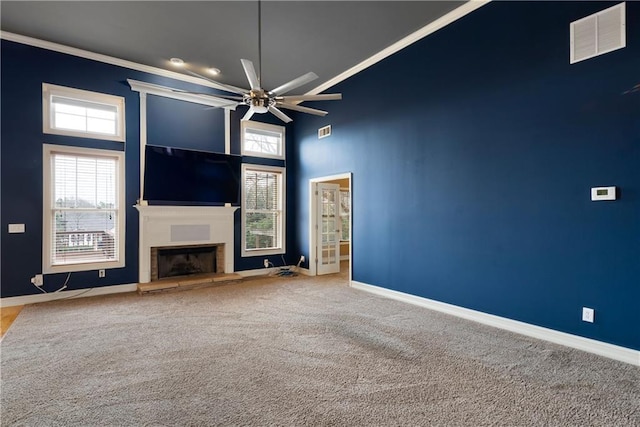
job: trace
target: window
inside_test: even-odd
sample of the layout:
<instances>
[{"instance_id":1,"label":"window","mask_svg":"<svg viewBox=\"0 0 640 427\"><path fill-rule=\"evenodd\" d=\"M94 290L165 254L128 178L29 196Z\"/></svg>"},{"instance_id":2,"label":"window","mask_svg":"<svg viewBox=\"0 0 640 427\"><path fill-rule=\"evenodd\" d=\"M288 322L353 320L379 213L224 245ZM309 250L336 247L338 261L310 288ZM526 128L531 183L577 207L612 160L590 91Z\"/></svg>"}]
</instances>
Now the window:
<instances>
[{"instance_id":1,"label":"window","mask_svg":"<svg viewBox=\"0 0 640 427\"><path fill-rule=\"evenodd\" d=\"M242 207L243 211L242 220L242 232L243 256L251 256L275 254L281 254L285 252L285 213L284 209L285 203L285 168L244 164L243 172Z\"/></svg>"},{"instance_id":2,"label":"window","mask_svg":"<svg viewBox=\"0 0 640 427\"><path fill-rule=\"evenodd\" d=\"M123 142L125 137L125 118L124 98L120 97L43 83L43 133L119 141Z\"/></svg>"},{"instance_id":3,"label":"window","mask_svg":"<svg viewBox=\"0 0 640 427\"><path fill-rule=\"evenodd\" d=\"M241 139L242 155L265 157L270 158L285 159L284 149L285 141L285 128L282 126L273 125L245 120L241 122Z\"/></svg>"},{"instance_id":4,"label":"window","mask_svg":"<svg viewBox=\"0 0 640 427\"><path fill-rule=\"evenodd\" d=\"M79 271L120 267L124 266L124 152L51 145L44 145L44 156L43 269L44 273Z\"/></svg>"},{"instance_id":5,"label":"window","mask_svg":"<svg viewBox=\"0 0 640 427\"><path fill-rule=\"evenodd\" d=\"M348 242L351 239L349 238L350 232L349 226L350 224L350 194L349 190L341 189L340 192L340 208L341 230L342 232L340 241Z\"/></svg>"}]
</instances>

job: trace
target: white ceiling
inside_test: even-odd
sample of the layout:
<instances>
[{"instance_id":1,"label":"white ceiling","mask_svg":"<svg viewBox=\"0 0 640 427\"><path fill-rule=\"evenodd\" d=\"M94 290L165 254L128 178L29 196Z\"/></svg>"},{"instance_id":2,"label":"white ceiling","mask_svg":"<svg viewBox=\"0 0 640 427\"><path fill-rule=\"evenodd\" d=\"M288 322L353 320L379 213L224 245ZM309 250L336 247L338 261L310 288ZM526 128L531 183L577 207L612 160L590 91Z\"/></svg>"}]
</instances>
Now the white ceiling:
<instances>
[{"instance_id":1,"label":"white ceiling","mask_svg":"<svg viewBox=\"0 0 640 427\"><path fill-rule=\"evenodd\" d=\"M193 71L203 74L206 67L217 67L223 71L215 80L241 87L248 87L240 62L241 57L252 60L258 69L258 1L3 1L0 5L2 31L35 38L160 68L174 70L167 61L170 57L179 57L185 60ZM311 90L460 6L466 2L454 1L262 1L262 87L272 88L312 70L319 75L319 79L294 91L299 94Z\"/></svg>"}]
</instances>

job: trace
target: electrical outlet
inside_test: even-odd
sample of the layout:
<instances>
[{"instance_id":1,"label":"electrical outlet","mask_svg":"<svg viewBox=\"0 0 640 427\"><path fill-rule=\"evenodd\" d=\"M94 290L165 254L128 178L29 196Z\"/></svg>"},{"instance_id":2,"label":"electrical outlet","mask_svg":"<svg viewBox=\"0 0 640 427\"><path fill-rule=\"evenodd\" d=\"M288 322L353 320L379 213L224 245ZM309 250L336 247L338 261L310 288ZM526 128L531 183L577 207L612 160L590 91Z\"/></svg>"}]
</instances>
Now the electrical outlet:
<instances>
[{"instance_id":1,"label":"electrical outlet","mask_svg":"<svg viewBox=\"0 0 640 427\"><path fill-rule=\"evenodd\" d=\"M306 259L304 255L301 255L300 260L301 263L305 262L305 258Z\"/></svg>"},{"instance_id":2,"label":"electrical outlet","mask_svg":"<svg viewBox=\"0 0 640 427\"><path fill-rule=\"evenodd\" d=\"M264 259L263 263L265 268L268 268L269 266L269 261L268 259Z\"/></svg>"},{"instance_id":3,"label":"electrical outlet","mask_svg":"<svg viewBox=\"0 0 640 427\"><path fill-rule=\"evenodd\" d=\"M594 321L594 309L585 307L583 307L582 310L582 320L586 322L593 323Z\"/></svg>"},{"instance_id":4,"label":"electrical outlet","mask_svg":"<svg viewBox=\"0 0 640 427\"><path fill-rule=\"evenodd\" d=\"M38 287L43 286L43 275L41 274L36 274L35 276L31 278L31 283Z\"/></svg>"},{"instance_id":5,"label":"electrical outlet","mask_svg":"<svg viewBox=\"0 0 640 427\"><path fill-rule=\"evenodd\" d=\"M98 272L99 276L99 278L104 278L106 275L106 273L104 269L100 269Z\"/></svg>"}]
</instances>

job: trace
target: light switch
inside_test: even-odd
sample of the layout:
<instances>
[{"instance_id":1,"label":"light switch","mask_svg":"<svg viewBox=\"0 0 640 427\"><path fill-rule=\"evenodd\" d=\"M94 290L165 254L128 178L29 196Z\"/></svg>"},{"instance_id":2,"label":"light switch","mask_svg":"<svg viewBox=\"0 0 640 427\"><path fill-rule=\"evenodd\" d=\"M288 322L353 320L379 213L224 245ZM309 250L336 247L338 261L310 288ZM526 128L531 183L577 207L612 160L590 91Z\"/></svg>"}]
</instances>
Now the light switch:
<instances>
[{"instance_id":1,"label":"light switch","mask_svg":"<svg viewBox=\"0 0 640 427\"><path fill-rule=\"evenodd\" d=\"M25 231L25 224L8 224L8 232L13 234L14 233L24 233Z\"/></svg>"}]
</instances>

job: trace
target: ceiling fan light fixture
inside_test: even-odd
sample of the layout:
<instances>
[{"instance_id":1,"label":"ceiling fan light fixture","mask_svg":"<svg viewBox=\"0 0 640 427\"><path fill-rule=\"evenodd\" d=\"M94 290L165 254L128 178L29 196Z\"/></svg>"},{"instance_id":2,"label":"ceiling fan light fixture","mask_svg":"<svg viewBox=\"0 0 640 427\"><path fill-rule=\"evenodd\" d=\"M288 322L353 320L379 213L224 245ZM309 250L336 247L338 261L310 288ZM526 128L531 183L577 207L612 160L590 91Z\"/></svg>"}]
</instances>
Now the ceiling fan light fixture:
<instances>
[{"instance_id":1,"label":"ceiling fan light fixture","mask_svg":"<svg viewBox=\"0 0 640 427\"><path fill-rule=\"evenodd\" d=\"M170 59L170 63L175 66L182 67L180 66L184 66L185 62L180 58L174 57Z\"/></svg>"}]
</instances>

